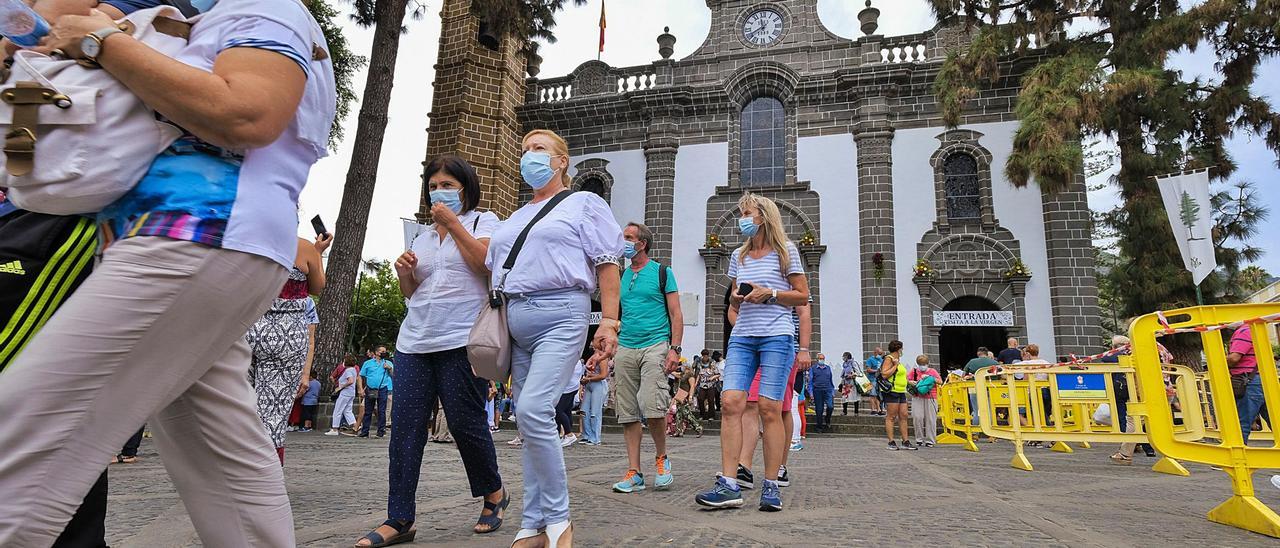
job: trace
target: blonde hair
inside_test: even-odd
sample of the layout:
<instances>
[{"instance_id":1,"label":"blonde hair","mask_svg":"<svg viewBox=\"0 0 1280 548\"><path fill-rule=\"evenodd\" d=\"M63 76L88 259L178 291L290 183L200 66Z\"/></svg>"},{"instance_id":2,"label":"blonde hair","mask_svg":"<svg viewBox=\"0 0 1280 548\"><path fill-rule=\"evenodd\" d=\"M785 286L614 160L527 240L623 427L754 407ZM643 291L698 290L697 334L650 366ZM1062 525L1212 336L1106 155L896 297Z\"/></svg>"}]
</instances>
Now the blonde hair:
<instances>
[{"instance_id":1,"label":"blonde hair","mask_svg":"<svg viewBox=\"0 0 1280 548\"><path fill-rule=\"evenodd\" d=\"M921 354L916 357L916 361L917 365L927 365L929 362L927 355Z\"/></svg>"},{"instance_id":2,"label":"blonde hair","mask_svg":"<svg viewBox=\"0 0 1280 548\"><path fill-rule=\"evenodd\" d=\"M561 175L563 185L567 188L572 188L572 180L568 174L568 165L569 153L567 141L552 130L544 129L535 129L525 134L521 141L522 145L535 135L543 135L551 139L553 143L552 150L553 156L557 155L566 157L566 166Z\"/></svg>"},{"instance_id":3,"label":"blonde hair","mask_svg":"<svg viewBox=\"0 0 1280 548\"><path fill-rule=\"evenodd\" d=\"M782 227L780 211L775 202L766 197L748 192L743 195L738 202L738 208L754 207L759 211L762 222L760 230L766 245L773 249L779 256L780 269L786 278L791 265L791 258L787 249L788 239ZM740 265L744 264L747 253L750 249L752 238L747 238L739 249L738 261Z\"/></svg>"}]
</instances>

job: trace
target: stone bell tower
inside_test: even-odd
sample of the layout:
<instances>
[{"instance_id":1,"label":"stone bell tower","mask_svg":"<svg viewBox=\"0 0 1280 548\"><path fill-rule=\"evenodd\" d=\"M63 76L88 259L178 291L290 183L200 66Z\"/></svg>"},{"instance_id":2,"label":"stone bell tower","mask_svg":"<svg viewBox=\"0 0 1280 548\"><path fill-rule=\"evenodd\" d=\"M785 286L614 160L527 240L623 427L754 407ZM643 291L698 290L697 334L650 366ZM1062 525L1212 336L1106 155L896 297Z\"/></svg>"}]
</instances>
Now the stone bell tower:
<instances>
[{"instance_id":1,"label":"stone bell tower","mask_svg":"<svg viewBox=\"0 0 1280 548\"><path fill-rule=\"evenodd\" d=\"M480 206L505 217L516 209L519 184L520 129L515 110L524 102L526 63L521 42L513 37L495 35L472 11L473 2L486 0L444 0L441 12L441 32L433 86L433 101L429 119L426 156L427 160L443 154L458 154L476 167L483 194ZM425 219L429 209L428 198L424 193L420 200L419 219Z\"/></svg>"}]
</instances>

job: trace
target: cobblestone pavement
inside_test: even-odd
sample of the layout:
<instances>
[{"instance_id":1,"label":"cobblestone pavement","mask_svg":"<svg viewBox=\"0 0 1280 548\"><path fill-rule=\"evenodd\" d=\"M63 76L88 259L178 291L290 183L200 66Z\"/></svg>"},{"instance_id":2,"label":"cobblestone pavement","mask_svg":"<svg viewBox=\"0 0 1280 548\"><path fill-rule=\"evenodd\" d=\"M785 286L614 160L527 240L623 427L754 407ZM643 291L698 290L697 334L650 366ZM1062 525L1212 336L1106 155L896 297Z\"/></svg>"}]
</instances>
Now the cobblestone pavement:
<instances>
[{"instance_id":1,"label":"cobblestone pavement","mask_svg":"<svg viewBox=\"0 0 1280 548\"><path fill-rule=\"evenodd\" d=\"M626 466L621 435L606 434L600 447L578 445L566 450L577 546L841 546L865 544L1015 546L1276 546L1274 539L1209 522L1204 514L1229 495L1228 477L1205 466L1186 463L1193 475L1183 478L1157 474L1144 467L1155 460L1138 456L1132 468L1108 464L1109 445L1063 455L1036 448L1027 453L1037 471L1025 472L1008 467L1012 447L1005 442L983 446L977 455L952 446L909 452L886 452L883 440L868 438L810 438L803 451L791 453L792 486L782 489L785 511L774 514L755 510L759 490L745 492L747 506L738 510L704 511L693 503L694 494L711 486L719 459L718 437L672 439L669 450L676 479L673 489L624 495L610 492ZM290 433L288 439L286 475L301 547L348 546L385 518L387 440ZM521 487L519 449L504 444L514 435L509 428L496 434L501 470L513 493L509 519L498 534L474 535L470 529L480 511L479 499L470 499L460 460L452 444L429 444L418 499L418 546L507 546L519 525ZM107 538L112 546L181 547L200 544L150 440L144 440L138 464L112 466ZM1280 494L1260 472L1255 478L1260 500L1280 509ZM642 460L652 472L652 447L646 439ZM353 464L343 473L333 472L339 459Z\"/></svg>"}]
</instances>

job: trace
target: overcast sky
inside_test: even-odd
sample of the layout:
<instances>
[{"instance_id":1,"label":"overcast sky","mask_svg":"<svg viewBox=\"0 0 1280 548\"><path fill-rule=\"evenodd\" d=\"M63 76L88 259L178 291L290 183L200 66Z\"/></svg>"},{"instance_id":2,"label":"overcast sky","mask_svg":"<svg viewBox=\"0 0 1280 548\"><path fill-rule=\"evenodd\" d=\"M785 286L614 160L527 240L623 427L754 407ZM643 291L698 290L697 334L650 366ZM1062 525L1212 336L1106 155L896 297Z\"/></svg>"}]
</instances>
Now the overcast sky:
<instances>
[{"instance_id":1,"label":"overcast sky","mask_svg":"<svg viewBox=\"0 0 1280 548\"><path fill-rule=\"evenodd\" d=\"M419 201L419 176L424 153L440 27L439 11L442 0L421 0L428 7L421 21L407 21L408 34L402 36L389 120L363 253L366 258L392 258L404 250L400 217L412 217ZM678 39L673 57L678 60L694 51L705 39L710 25L710 9L700 0L608 0L606 45L602 60L614 66L642 65L658 59L656 37L667 25ZM601 0L590 0L585 7L569 7L557 17L557 43L544 45L541 77L548 78L567 74L581 63L595 58ZM1273 212L1255 244L1276 249L1280 243L1280 179L1274 154L1265 148L1261 138L1242 133L1228 147L1240 168L1234 179L1253 180ZM333 155L317 163L300 201L304 220L319 213L329 227L334 226L348 167L359 105L355 105L346 124L347 139ZM874 3L881 11L879 34L890 36L920 32L931 28L935 23L925 0L879 0ZM854 40L861 35L855 14L864 7L861 0L818 0L818 12L825 26L834 33ZM1204 47L1199 53L1176 56L1174 66L1191 74L1212 77L1213 58ZM1274 99L1280 91L1280 62L1272 59L1262 67L1255 90ZM346 35L355 52L367 55L371 47L372 33L343 20ZM1115 192L1107 189L1089 195L1093 208L1106 208L1116 203ZM1280 274L1280 249L1273 250L1259 263L1273 274ZM364 71L354 77L358 97L363 92ZM309 223L303 222L299 234L313 236Z\"/></svg>"}]
</instances>

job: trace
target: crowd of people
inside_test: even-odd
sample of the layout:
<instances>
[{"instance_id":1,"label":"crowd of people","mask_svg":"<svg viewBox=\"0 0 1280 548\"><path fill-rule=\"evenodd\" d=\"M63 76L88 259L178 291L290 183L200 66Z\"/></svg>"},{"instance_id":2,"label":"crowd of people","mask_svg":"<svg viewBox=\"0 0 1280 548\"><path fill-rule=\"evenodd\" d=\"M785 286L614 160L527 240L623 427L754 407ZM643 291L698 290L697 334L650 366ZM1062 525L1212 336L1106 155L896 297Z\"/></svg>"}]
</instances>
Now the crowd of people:
<instances>
[{"instance_id":1,"label":"crowd of people","mask_svg":"<svg viewBox=\"0 0 1280 548\"><path fill-rule=\"evenodd\" d=\"M759 511L782 511L790 454L801 449L811 407L815 432L832 432L835 402L882 417L890 450L916 450L936 444L937 390L943 378L923 354L911 361L901 340L888 341L860 363L847 351L838 365L813 352L809 281L797 247L786 235L778 205L765 196L744 192L736 206L743 243L728 259L727 350L685 356L677 271L650 257L656 236L641 222L619 226L607 202L591 192L571 192L569 145L552 130L531 130L521 141L520 173L533 199L505 219L478 209L484 191L474 167L457 155L432 158L423 171L423 192L429 197L431 224L393 264L408 309L393 347L368 348L363 362L348 354L323 384L313 368L317 296L326 284L321 256L334 239L323 232L313 241L297 239L297 200L313 164L325 154L335 107L334 75L321 29L302 5L228 0L184 4L185 15L203 14L177 61L115 29L113 18L160 3L135 0L42 0L35 5L54 25L43 47L75 52L90 34L98 44L91 61L121 81L182 136L157 157L139 183L92 220L22 212L0 198L0 232L31 240L67 242L44 255L58 273L63 289L39 305L50 312L17 352L0 352L0 367L9 366L0 385L0 493L0 546L102 545L108 462L134 463L146 422L202 542L217 546L294 546L296 542L283 474L287 430L315 430L324 385L334 405L327 436L385 437L389 431L386 518L353 544L375 548L414 540L418 531L416 502L427 441L452 441L465 467L470 495L481 501L473 532L488 535L502 528L512 496L498 466L494 438L504 416L515 420L521 452L522 510L512 546L570 546L574 535L564 449L576 443L599 446L606 404L621 426L628 459L613 492L671 489L676 479L667 438L703 434L702 421L720 419L720 470L713 484L689 501L708 508L743 507L745 490L758 489ZM512 350L509 378L488 380L475 375L467 343L482 308L504 306ZM1251 340L1246 329L1233 335L1228 354L1244 437L1266 413ZM963 369L968 374L999 364L1041 364L1038 346L1013 340L996 356L983 347ZM8 318L30 313L22 300L0 294ZM652 469L641 458L646 429L655 449ZM1131 463L1133 447L1125 446L1112 460ZM754 462L757 445L763 447L762 470Z\"/></svg>"}]
</instances>

